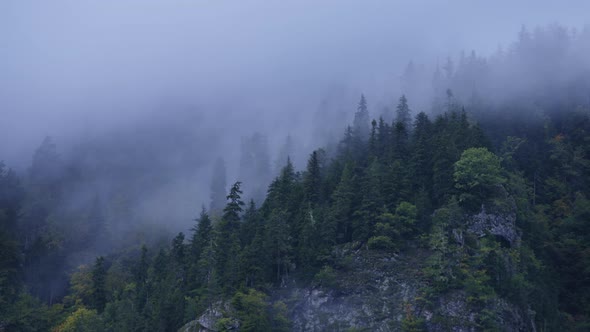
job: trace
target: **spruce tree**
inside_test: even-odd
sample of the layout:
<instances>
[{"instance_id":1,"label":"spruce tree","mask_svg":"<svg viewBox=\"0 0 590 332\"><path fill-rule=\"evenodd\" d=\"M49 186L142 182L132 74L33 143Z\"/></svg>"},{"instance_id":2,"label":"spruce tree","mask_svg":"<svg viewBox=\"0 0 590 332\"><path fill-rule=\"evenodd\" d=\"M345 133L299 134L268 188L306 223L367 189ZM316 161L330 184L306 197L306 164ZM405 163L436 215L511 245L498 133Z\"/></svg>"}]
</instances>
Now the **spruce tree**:
<instances>
[{"instance_id":1,"label":"spruce tree","mask_svg":"<svg viewBox=\"0 0 590 332\"><path fill-rule=\"evenodd\" d=\"M219 224L219 235L217 239L218 250L217 253L218 257L216 263L220 284L228 291L234 288L238 279L239 265L240 240L239 236L240 226L240 215L244 203L241 199L242 192L240 189L241 182L236 182L232 187L228 196L227 195L228 203L224 209L224 213Z\"/></svg>"},{"instance_id":2,"label":"spruce tree","mask_svg":"<svg viewBox=\"0 0 590 332\"><path fill-rule=\"evenodd\" d=\"M347 163L342 173L340 181L332 195L332 204L330 214L330 218L335 225L337 235L335 240L339 243L351 241L352 235L352 218L353 206L355 197L353 177L353 164Z\"/></svg>"},{"instance_id":3,"label":"spruce tree","mask_svg":"<svg viewBox=\"0 0 590 332\"><path fill-rule=\"evenodd\" d=\"M365 142L369 138L370 128L370 119L366 100L364 94L362 94L354 117L353 126L353 130L356 137L360 142Z\"/></svg>"},{"instance_id":4,"label":"spruce tree","mask_svg":"<svg viewBox=\"0 0 590 332\"><path fill-rule=\"evenodd\" d=\"M280 283L283 276L287 275L290 271L291 265L291 259L292 251L288 225L287 221L288 217L288 213L283 210L274 210L271 213L267 223L266 236L266 242L265 246L268 251L273 266L274 276L273 278L275 282Z\"/></svg>"},{"instance_id":5,"label":"spruce tree","mask_svg":"<svg viewBox=\"0 0 590 332\"><path fill-rule=\"evenodd\" d=\"M399 100L399 102L396 109L396 123L400 123L408 130L410 129L412 121L411 120L411 112L408 105L405 95L402 95Z\"/></svg>"},{"instance_id":6,"label":"spruce tree","mask_svg":"<svg viewBox=\"0 0 590 332\"><path fill-rule=\"evenodd\" d=\"M100 312L103 311L107 302L106 279L107 270L106 270L104 257L101 256L96 259L94 266L92 270L92 307Z\"/></svg>"},{"instance_id":7,"label":"spruce tree","mask_svg":"<svg viewBox=\"0 0 590 332\"><path fill-rule=\"evenodd\" d=\"M320 157L321 151L315 150L317 151L313 151L308 161L307 168L303 178L303 187L305 195L305 200L310 206L314 206L320 202L321 184L321 164Z\"/></svg>"},{"instance_id":8,"label":"spruce tree","mask_svg":"<svg viewBox=\"0 0 590 332\"><path fill-rule=\"evenodd\" d=\"M209 216L204 207L203 207L201 212L199 218L195 220L197 224L192 228L193 234L190 243L190 251L191 261L196 263L199 259L205 247L209 244L211 237L212 229L212 225L211 220Z\"/></svg>"},{"instance_id":9,"label":"spruce tree","mask_svg":"<svg viewBox=\"0 0 590 332\"><path fill-rule=\"evenodd\" d=\"M415 126L412 137L411 146L410 166L413 189L413 191L424 190L430 193L432 186L432 157L433 153L432 144L432 124L426 114L422 112L416 116Z\"/></svg>"}]
</instances>

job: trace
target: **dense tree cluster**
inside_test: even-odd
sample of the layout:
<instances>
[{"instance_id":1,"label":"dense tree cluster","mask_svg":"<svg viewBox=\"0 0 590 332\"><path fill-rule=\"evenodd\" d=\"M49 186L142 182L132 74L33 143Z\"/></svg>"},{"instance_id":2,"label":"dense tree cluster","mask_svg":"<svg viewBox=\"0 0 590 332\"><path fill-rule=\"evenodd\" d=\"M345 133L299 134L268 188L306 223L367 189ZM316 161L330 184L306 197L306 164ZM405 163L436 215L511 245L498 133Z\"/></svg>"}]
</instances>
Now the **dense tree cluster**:
<instances>
[{"instance_id":1,"label":"dense tree cluster","mask_svg":"<svg viewBox=\"0 0 590 332\"><path fill-rule=\"evenodd\" d=\"M29 331L47 330L62 331L173 331L202 314L229 302L242 331L289 331L287 305L272 298L272 291L294 282L328 288L337 286L333 271L344 268L333 252L344 247L408 255L419 253L426 258L420 266L421 299L426 308L440 295L459 289L467 294L468 305L483 312L475 320L479 330L500 329L489 304L500 297L526 311L533 310L538 331L585 330L590 326L590 160L590 116L588 105L550 104L542 117L526 118L517 112L504 112L501 118L488 117L490 106L471 103L467 113L449 90L445 90L446 101L435 100L436 116L413 112L405 95L400 98L393 119L371 119L367 99L362 95L351 123L337 146L312 151L304 171L296 171L288 155L292 148L289 138L279 158L280 169L264 195L262 183L253 183L252 179L270 178L271 168L264 135L256 134L242 141L241 178L227 190L224 159L218 158L212 183L210 210L203 208L187 239L182 232L166 243L129 243L125 250L114 250L88 264L73 268L63 256L66 251L85 251L93 241L116 234L98 194L85 198L75 223L62 207L63 193L72 187L78 173L64 167L52 141L47 138L35 153L29 173L20 178L0 162L0 330ZM476 214L514 215L516 226L514 237L468 231L468 221ZM486 66L474 55L462 59L457 69L450 59L434 79L447 81L446 86L455 86ZM547 38L549 32L538 32L534 38L524 31L514 54L505 57L513 62ZM409 306L401 328L418 332L423 324ZM224 317L215 328L228 330L237 322ZM410 87L415 69L412 64L404 76ZM246 202L243 190L250 191L252 199Z\"/></svg>"}]
</instances>

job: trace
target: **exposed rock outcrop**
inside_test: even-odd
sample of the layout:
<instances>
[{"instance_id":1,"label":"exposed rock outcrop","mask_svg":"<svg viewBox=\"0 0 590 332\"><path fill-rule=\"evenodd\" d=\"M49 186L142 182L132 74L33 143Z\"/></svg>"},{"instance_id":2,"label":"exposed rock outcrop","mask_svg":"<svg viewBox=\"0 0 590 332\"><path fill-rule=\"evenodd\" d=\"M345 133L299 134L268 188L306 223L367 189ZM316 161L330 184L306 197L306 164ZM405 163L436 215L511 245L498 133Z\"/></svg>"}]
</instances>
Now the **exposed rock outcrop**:
<instances>
[{"instance_id":1,"label":"exposed rock outcrop","mask_svg":"<svg viewBox=\"0 0 590 332\"><path fill-rule=\"evenodd\" d=\"M346 271L340 271L337 276L338 284L334 289L310 288L294 288L286 293L291 309L291 316L294 331L345 331L350 328L365 329L373 331L389 331L398 326L406 303L414 301L418 287L417 283L418 277L409 266L410 262L397 256L365 251L354 254Z\"/></svg>"},{"instance_id":2,"label":"exposed rock outcrop","mask_svg":"<svg viewBox=\"0 0 590 332\"><path fill-rule=\"evenodd\" d=\"M200 315L198 319L192 321L186 324L177 331L182 332L212 332L219 331L218 322L223 318L230 318L226 325L224 330L232 330L239 331L239 323L237 319L229 314L233 311L230 305L226 303L217 302Z\"/></svg>"},{"instance_id":3,"label":"exposed rock outcrop","mask_svg":"<svg viewBox=\"0 0 590 332\"><path fill-rule=\"evenodd\" d=\"M421 268L429 252L421 249L413 249L411 253L399 255L377 251L359 250L343 254L344 262L335 273L336 284L328 288L318 287L297 287L293 285L277 290L272 297L275 301L281 301L287 304L293 331L400 331L409 313L422 321L424 330L436 332L448 331L469 332L479 330L478 323L485 311L502 331L534 331L531 314L502 299L495 300L484 308L475 309L470 305L466 293L460 290L455 290L442 295L434 302L426 303L422 297L421 289L424 285ZM201 315L198 319L187 324L179 332L205 332L216 331L216 324L222 318L231 318L232 308L227 304L219 303ZM239 322L235 319L229 328L239 332Z\"/></svg>"},{"instance_id":4,"label":"exposed rock outcrop","mask_svg":"<svg viewBox=\"0 0 590 332\"><path fill-rule=\"evenodd\" d=\"M479 316L485 313L481 311L475 311L468 306L468 301L465 293L461 291L454 291L439 298L436 304L438 319L426 319L426 327L427 331L438 332L448 331L461 332L474 332L482 330L477 323ZM524 313L515 306L501 299L496 299L485 311L496 313L491 317L500 329L505 332L535 331L531 316L531 312ZM425 318L430 317L434 317L433 313L427 311L422 314Z\"/></svg>"},{"instance_id":5,"label":"exposed rock outcrop","mask_svg":"<svg viewBox=\"0 0 590 332\"><path fill-rule=\"evenodd\" d=\"M520 243L520 237L516 228L516 216L515 212L501 213L502 214L494 213L487 213L484 206L478 214L471 216L467 229L468 231L481 237L491 234L499 237L508 242L512 246L518 246Z\"/></svg>"},{"instance_id":6,"label":"exposed rock outcrop","mask_svg":"<svg viewBox=\"0 0 590 332\"><path fill-rule=\"evenodd\" d=\"M473 215L468 218L467 227L467 231L474 234L479 237L483 237L487 235L494 235L509 243L511 247L520 245L520 235L516 226L516 215L517 207L513 197L511 197L501 185L496 190L494 198L487 201L482 205L479 213Z\"/></svg>"}]
</instances>

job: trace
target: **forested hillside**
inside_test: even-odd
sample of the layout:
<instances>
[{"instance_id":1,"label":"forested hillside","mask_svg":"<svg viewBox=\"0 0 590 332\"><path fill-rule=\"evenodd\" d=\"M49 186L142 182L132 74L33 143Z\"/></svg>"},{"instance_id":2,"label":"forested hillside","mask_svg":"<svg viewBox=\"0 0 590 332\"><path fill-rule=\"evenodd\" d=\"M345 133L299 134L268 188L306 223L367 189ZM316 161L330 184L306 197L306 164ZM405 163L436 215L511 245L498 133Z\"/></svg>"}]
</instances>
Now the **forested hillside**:
<instances>
[{"instance_id":1,"label":"forested hillside","mask_svg":"<svg viewBox=\"0 0 590 332\"><path fill-rule=\"evenodd\" d=\"M278 175L271 180L270 159L264 150L264 138L257 133L242 141L244 169L227 192L224 159L215 161L210 204L201 209L196 202L194 227L169 239L164 223L131 232L128 222L138 218L129 211L129 201L142 196L134 194L158 185L148 171L138 181L129 180L136 169L114 176L108 190L81 190L84 184L93 183L92 174L109 174L108 169L89 171L88 163L64 163L50 137L35 151L30 169L22 177L0 163L0 331L175 331L184 326L214 330L265 331L303 330L296 298L284 295L293 289L320 290L336 298L351 295L359 285L369 285L382 262L401 262L400 282L413 285L402 300L391 300L402 312L395 316L374 317L368 323L358 320L325 323L321 329L339 331L383 330L442 331L457 328L480 331L584 331L590 329L590 105L588 97L588 72L576 73L576 81L550 81L551 74L511 95L492 82L511 82L514 78L508 69L532 56L530 51L561 30L557 28L532 36L523 31L512 52L489 61L503 71L494 71L474 55L460 60L456 71L449 62L445 81L435 72L434 97L425 113L412 108L412 99L403 94L387 113L374 112L364 94L356 105L350 105L352 121L338 141L309 153L306 167L298 171L290 160L290 138L279 158ZM475 314L465 318L442 307L440 299L456 296L463 311ZM570 39L573 58L585 52L587 34ZM502 311L512 311L519 321L518 328L510 328ZM487 72L504 73L505 77L481 75L476 64ZM482 84L471 85L467 76ZM370 265L366 275L357 272ZM527 69L540 68L536 62Z\"/></svg>"}]
</instances>

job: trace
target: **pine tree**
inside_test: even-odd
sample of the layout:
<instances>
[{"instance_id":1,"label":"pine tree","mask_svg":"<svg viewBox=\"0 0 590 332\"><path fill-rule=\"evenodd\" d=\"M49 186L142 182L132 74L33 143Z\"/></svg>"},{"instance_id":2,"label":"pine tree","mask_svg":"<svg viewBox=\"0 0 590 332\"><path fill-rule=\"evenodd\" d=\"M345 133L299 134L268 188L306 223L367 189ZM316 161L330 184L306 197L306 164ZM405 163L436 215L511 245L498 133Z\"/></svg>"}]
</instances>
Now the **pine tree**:
<instances>
[{"instance_id":1,"label":"pine tree","mask_svg":"<svg viewBox=\"0 0 590 332\"><path fill-rule=\"evenodd\" d=\"M243 220L241 225L240 236L240 241L242 246L248 246L254 238L256 234L260 229L262 225L260 218L259 212L254 201L250 200L242 218Z\"/></svg>"},{"instance_id":2,"label":"pine tree","mask_svg":"<svg viewBox=\"0 0 590 332\"><path fill-rule=\"evenodd\" d=\"M289 274L291 267L291 261L292 249L290 245L291 242L289 232L288 221L288 213L283 210L274 210L271 213L267 223L266 236L266 242L265 246L270 256L271 261L273 265L274 277L274 281L278 283L282 281L282 277Z\"/></svg>"},{"instance_id":3,"label":"pine tree","mask_svg":"<svg viewBox=\"0 0 590 332\"><path fill-rule=\"evenodd\" d=\"M389 143L391 139L390 134L391 136L391 129L389 125L385 121L383 118L380 118L378 124L377 131L376 154L380 160L384 161L389 159L389 155L387 154L388 150L387 148Z\"/></svg>"},{"instance_id":4,"label":"pine tree","mask_svg":"<svg viewBox=\"0 0 590 332\"><path fill-rule=\"evenodd\" d=\"M200 214L199 218L195 219L196 225L192 228L193 234L190 243L190 252L191 260L194 262L198 261L204 249L209 243L211 238L212 232L212 225L211 220L209 216L204 207L203 207Z\"/></svg>"},{"instance_id":5,"label":"pine tree","mask_svg":"<svg viewBox=\"0 0 590 332\"><path fill-rule=\"evenodd\" d=\"M241 270L246 287L254 287L263 282L272 280L272 269L270 259L270 253L265 244L267 242L266 238L269 236L264 228L266 225L256 218L260 225L261 226L256 227L256 232L242 251L240 260L243 266Z\"/></svg>"},{"instance_id":6,"label":"pine tree","mask_svg":"<svg viewBox=\"0 0 590 332\"><path fill-rule=\"evenodd\" d=\"M186 261L186 247L184 243L185 237L184 233L180 232L173 240L172 245L171 257L174 261L180 268L184 269Z\"/></svg>"},{"instance_id":7,"label":"pine tree","mask_svg":"<svg viewBox=\"0 0 590 332\"><path fill-rule=\"evenodd\" d=\"M5 316L5 312L16 299L22 284L22 260L21 247L18 240L17 217L18 219L23 196L23 191L19 180L14 172L10 169L6 169L4 163L0 161L0 320Z\"/></svg>"},{"instance_id":8,"label":"pine tree","mask_svg":"<svg viewBox=\"0 0 590 332\"><path fill-rule=\"evenodd\" d=\"M241 200L241 196L242 192L240 188L241 182L238 181L233 185L227 198L228 202L224 209L224 213L222 217L222 221L224 222L225 229L221 228L230 232L230 233L239 228L240 217L240 213L243 211L242 206L244 206L244 202Z\"/></svg>"},{"instance_id":9,"label":"pine tree","mask_svg":"<svg viewBox=\"0 0 590 332\"><path fill-rule=\"evenodd\" d=\"M420 190L424 190L430 193L432 189L432 157L433 153L432 144L432 124L426 114L422 112L416 116L415 126L412 137L410 166L412 182L414 192Z\"/></svg>"},{"instance_id":10,"label":"pine tree","mask_svg":"<svg viewBox=\"0 0 590 332\"><path fill-rule=\"evenodd\" d=\"M283 145L279 151L277 158L275 162L274 174L279 175L283 168L287 163L291 162L291 158L295 158L295 145L292 136L288 135L285 139L285 141Z\"/></svg>"},{"instance_id":11,"label":"pine tree","mask_svg":"<svg viewBox=\"0 0 590 332\"><path fill-rule=\"evenodd\" d=\"M357 110L354 117L353 128L354 134L358 140L362 142L366 141L369 137L370 129L370 121L369 114L367 106L367 102L364 95L362 95L358 105Z\"/></svg>"},{"instance_id":12,"label":"pine tree","mask_svg":"<svg viewBox=\"0 0 590 332\"><path fill-rule=\"evenodd\" d=\"M404 164L408 161L409 151L409 136L408 131L405 125L401 122L396 122L394 126L393 140L392 147L391 145L392 151L393 161L397 160Z\"/></svg>"},{"instance_id":13,"label":"pine tree","mask_svg":"<svg viewBox=\"0 0 590 332\"><path fill-rule=\"evenodd\" d=\"M320 195L322 190L321 185L322 178L321 177L321 159L320 161L322 150L315 150L311 155L308 161L306 172L304 173L303 180L303 186L305 197L306 202L313 206L319 203L321 199Z\"/></svg>"},{"instance_id":14,"label":"pine tree","mask_svg":"<svg viewBox=\"0 0 590 332\"><path fill-rule=\"evenodd\" d=\"M402 95L399 100L399 102L396 109L396 123L399 124L403 124L404 128L408 131L411 127L412 122L411 117L411 112L408 105L405 95Z\"/></svg>"},{"instance_id":15,"label":"pine tree","mask_svg":"<svg viewBox=\"0 0 590 332\"><path fill-rule=\"evenodd\" d=\"M448 115L438 116L434 124L433 130L434 134L432 145L434 153L432 162L433 168L433 200L435 204L443 204L448 198L454 194L453 169L453 165L458 159L459 153L452 135L448 130L450 126Z\"/></svg>"},{"instance_id":16,"label":"pine tree","mask_svg":"<svg viewBox=\"0 0 590 332\"><path fill-rule=\"evenodd\" d=\"M219 277L217 269L218 264L216 257L219 256L217 243L215 243L215 239L219 238L219 234L211 237L209 243L205 246L198 262L198 272L197 279L199 285L203 285L204 290L203 298L201 301L205 307L211 309L213 304L221 293L219 285Z\"/></svg>"},{"instance_id":17,"label":"pine tree","mask_svg":"<svg viewBox=\"0 0 590 332\"><path fill-rule=\"evenodd\" d=\"M106 270L104 257L101 256L96 259L92 272L92 307L100 312L103 311L107 302L106 279L107 270Z\"/></svg>"},{"instance_id":18,"label":"pine tree","mask_svg":"<svg viewBox=\"0 0 590 332\"><path fill-rule=\"evenodd\" d=\"M343 139L339 142L338 149L338 156L346 161L350 161L359 157L358 152L356 149L355 136L353 129L350 125L346 127Z\"/></svg>"},{"instance_id":19,"label":"pine tree","mask_svg":"<svg viewBox=\"0 0 590 332\"><path fill-rule=\"evenodd\" d=\"M137 307L137 312L142 312L146 304L148 296L148 284L147 286L148 277L149 263L147 255L147 247L144 245L142 245L140 259L135 269L134 274L134 279L137 289L135 303Z\"/></svg>"},{"instance_id":20,"label":"pine tree","mask_svg":"<svg viewBox=\"0 0 590 332\"><path fill-rule=\"evenodd\" d=\"M384 198L382 194L382 185L384 176L383 168L377 159L374 159L369 166L365 170L361 184L361 191L362 197L360 205L354 213L353 224L353 240L364 242L372 235L377 218L377 216L381 214L384 207Z\"/></svg>"},{"instance_id":21,"label":"pine tree","mask_svg":"<svg viewBox=\"0 0 590 332\"><path fill-rule=\"evenodd\" d=\"M352 219L353 205L355 197L353 177L353 164L347 163L342 173L340 181L332 195L332 204L330 213L330 217L333 221L335 225L337 235L335 240L339 243L351 241L352 235Z\"/></svg>"},{"instance_id":22,"label":"pine tree","mask_svg":"<svg viewBox=\"0 0 590 332\"><path fill-rule=\"evenodd\" d=\"M378 136L377 129L377 124L376 120L372 120L371 125L371 129L368 146L368 153L369 159L371 159L378 156L378 149L377 134Z\"/></svg>"},{"instance_id":23,"label":"pine tree","mask_svg":"<svg viewBox=\"0 0 590 332\"><path fill-rule=\"evenodd\" d=\"M194 290L203 284L202 272L199 265L201 260L202 259L206 248L210 243L212 239L213 228L211 220L204 207L203 207L201 212L199 218L195 219L196 223L194 227L191 229L193 233L189 243L188 254L188 270L187 274L188 284L188 289Z\"/></svg>"},{"instance_id":24,"label":"pine tree","mask_svg":"<svg viewBox=\"0 0 590 332\"><path fill-rule=\"evenodd\" d=\"M239 262L238 261L240 249L240 240L239 236L240 226L240 215L244 203L241 199L242 192L240 189L241 182L236 182L232 187L228 196L227 195L228 203L224 209L224 213L219 224L219 235L217 239L218 250L217 251L217 270L221 285L228 291L237 286Z\"/></svg>"},{"instance_id":25,"label":"pine tree","mask_svg":"<svg viewBox=\"0 0 590 332\"><path fill-rule=\"evenodd\" d=\"M288 158L278 177L270 184L268 191L267 197L264 204L264 208L270 210L280 207L290 206L294 203L291 196L294 194L296 178L296 175L292 164L290 158Z\"/></svg>"}]
</instances>

